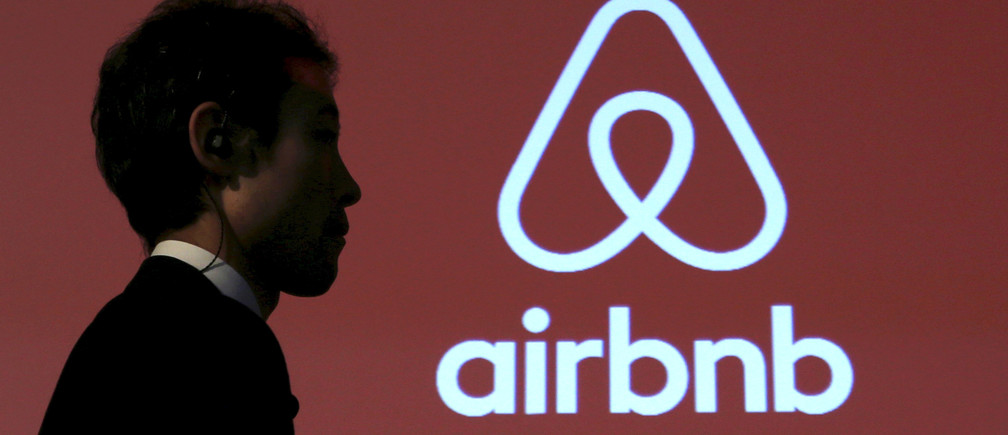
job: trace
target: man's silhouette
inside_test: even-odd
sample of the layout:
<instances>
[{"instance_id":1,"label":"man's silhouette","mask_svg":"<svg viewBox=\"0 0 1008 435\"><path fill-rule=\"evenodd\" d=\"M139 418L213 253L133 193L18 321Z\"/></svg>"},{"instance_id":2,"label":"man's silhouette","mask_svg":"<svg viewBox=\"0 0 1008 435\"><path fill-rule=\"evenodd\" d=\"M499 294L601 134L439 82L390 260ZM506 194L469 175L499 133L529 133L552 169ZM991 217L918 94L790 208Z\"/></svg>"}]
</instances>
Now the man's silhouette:
<instances>
[{"instance_id":1,"label":"man's silhouette","mask_svg":"<svg viewBox=\"0 0 1008 435\"><path fill-rule=\"evenodd\" d=\"M166 1L133 32L110 49L103 63L92 117L99 167L108 185L126 209L129 221L151 254L122 293L103 308L71 351L44 418L42 433L150 433L291 433L298 404L291 392L286 365L278 343L265 321L277 304L280 292L304 296L321 295L333 284L348 222L344 209L358 201L361 193L338 155L339 113L332 96L337 60L300 12L285 4L245 1Z\"/></svg>"}]
</instances>

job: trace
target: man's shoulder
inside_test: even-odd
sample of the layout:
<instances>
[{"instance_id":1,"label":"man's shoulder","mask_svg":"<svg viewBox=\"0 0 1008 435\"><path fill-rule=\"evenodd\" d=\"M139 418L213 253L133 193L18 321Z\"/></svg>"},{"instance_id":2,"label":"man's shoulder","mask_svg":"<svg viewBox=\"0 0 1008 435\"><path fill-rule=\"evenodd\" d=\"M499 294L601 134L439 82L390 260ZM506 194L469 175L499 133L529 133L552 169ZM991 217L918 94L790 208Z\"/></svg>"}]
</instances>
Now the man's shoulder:
<instances>
[{"instance_id":1,"label":"man's shoulder","mask_svg":"<svg viewBox=\"0 0 1008 435\"><path fill-rule=\"evenodd\" d=\"M296 399L291 396L285 361L277 340L264 321L241 304L223 295L196 269L171 257L152 257L144 261L136 275L121 294L109 301L86 329L70 353L47 412L46 421L50 429L79 419L106 421L110 418L123 418L126 412L138 419L157 418L161 413L209 416L246 415L256 406L251 400L267 401L264 405L280 404L277 410L292 418L297 409ZM110 417L107 412L116 412L118 417Z\"/></svg>"},{"instance_id":2,"label":"man's shoulder","mask_svg":"<svg viewBox=\"0 0 1008 435\"><path fill-rule=\"evenodd\" d=\"M199 353L205 356L221 354L219 358L249 357L248 352L258 353L264 350L280 352L275 337L264 321L241 304L223 295L198 270L172 257L155 256L144 261L136 275L123 292L107 303L84 332L77 346L93 344L107 353L126 353L136 358L153 357L183 358L188 354Z\"/></svg>"}]
</instances>

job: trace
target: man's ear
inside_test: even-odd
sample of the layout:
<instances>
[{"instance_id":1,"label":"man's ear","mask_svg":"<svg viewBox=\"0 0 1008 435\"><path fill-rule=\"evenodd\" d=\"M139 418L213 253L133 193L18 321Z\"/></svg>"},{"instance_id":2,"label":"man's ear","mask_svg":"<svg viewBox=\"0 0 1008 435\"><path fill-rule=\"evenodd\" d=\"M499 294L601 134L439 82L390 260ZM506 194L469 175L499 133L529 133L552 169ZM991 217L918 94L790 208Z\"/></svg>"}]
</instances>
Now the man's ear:
<instances>
[{"instance_id":1,"label":"man's ear","mask_svg":"<svg viewBox=\"0 0 1008 435\"><path fill-rule=\"evenodd\" d=\"M208 101L200 104L192 112L189 122L189 142L193 153L200 165L210 174L222 178L227 178L237 173L236 159L233 158L234 150L232 146L230 130L226 124L226 114L217 102Z\"/></svg>"}]
</instances>

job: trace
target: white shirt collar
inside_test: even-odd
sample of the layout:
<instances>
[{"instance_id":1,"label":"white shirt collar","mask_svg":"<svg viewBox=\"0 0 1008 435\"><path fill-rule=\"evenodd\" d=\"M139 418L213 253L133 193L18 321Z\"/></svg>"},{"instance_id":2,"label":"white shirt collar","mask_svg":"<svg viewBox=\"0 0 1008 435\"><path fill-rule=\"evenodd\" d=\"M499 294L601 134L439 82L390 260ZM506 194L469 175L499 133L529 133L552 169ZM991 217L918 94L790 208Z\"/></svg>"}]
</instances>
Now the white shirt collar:
<instances>
[{"instance_id":1,"label":"white shirt collar","mask_svg":"<svg viewBox=\"0 0 1008 435\"><path fill-rule=\"evenodd\" d=\"M166 256L175 258L182 261L199 270L207 269L202 274L213 283L222 294L235 300L250 309L257 315L262 317L255 295L246 281L238 272L221 259L202 248L185 242L174 240L167 240L157 243L150 256ZM213 260L212 267L206 267Z\"/></svg>"}]
</instances>

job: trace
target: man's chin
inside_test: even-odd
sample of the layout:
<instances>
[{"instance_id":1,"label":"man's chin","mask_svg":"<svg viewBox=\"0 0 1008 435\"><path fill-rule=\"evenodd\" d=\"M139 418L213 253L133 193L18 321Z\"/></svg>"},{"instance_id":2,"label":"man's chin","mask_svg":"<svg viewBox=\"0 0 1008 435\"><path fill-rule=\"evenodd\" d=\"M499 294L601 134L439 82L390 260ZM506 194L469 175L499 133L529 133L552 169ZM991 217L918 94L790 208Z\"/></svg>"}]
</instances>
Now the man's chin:
<instances>
[{"instance_id":1,"label":"man's chin","mask_svg":"<svg viewBox=\"0 0 1008 435\"><path fill-rule=\"evenodd\" d=\"M258 244L250 257L251 267L255 272L263 287L300 297L310 297L319 296L326 293L332 285L337 275L339 246L334 244L313 244L304 242L298 243L283 239L268 241Z\"/></svg>"},{"instance_id":2,"label":"man's chin","mask_svg":"<svg viewBox=\"0 0 1008 435\"><path fill-rule=\"evenodd\" d=\"M302 297L313 297L320 296L328 292L335 280L336 276L336 272L334 268L330 273L316 273L309 276L302 274L281 286L282 292L293 296Z\"/></svg>"},{"instance_id":3,"label":"man's chin","mask_svg":"<svg viewBox=\"0 0 1008 435\"><path fill-rule=\"evenodd\" d=\"M320 289L304 289L306 288L292 289L285 290L282 292L292 296L301 297L307 297L307 298L320 296L328 292L329 287L325 287Z\"/></svg>"}]
</instances>

